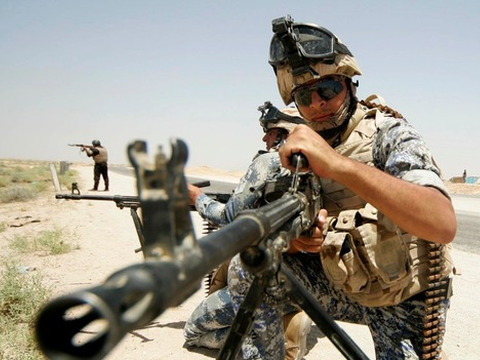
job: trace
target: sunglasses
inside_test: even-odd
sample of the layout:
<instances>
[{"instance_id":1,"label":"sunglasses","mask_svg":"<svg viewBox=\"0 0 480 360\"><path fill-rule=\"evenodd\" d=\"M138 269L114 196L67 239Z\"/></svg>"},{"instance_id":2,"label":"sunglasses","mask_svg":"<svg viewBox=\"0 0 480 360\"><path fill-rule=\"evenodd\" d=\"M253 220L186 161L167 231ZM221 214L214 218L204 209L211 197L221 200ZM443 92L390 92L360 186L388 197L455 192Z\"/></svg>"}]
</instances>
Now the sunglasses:
<instances>
[{"instance_id":1,"label":"sunglasses","mask_svg":"<svg viewBox=\"0 0 480 360\"><path fill-rule=\"evenodd\" d=\"M292 96L295 102L299 106L309 106L312 102L312 97L313 93L317 93L319 97L325 101L328 101L334 98L341 93L344 88L342 81L338 78L333 78L329 78L321 79L310 85L302 86L294 90Z\"/></svg>"}]
</instances>

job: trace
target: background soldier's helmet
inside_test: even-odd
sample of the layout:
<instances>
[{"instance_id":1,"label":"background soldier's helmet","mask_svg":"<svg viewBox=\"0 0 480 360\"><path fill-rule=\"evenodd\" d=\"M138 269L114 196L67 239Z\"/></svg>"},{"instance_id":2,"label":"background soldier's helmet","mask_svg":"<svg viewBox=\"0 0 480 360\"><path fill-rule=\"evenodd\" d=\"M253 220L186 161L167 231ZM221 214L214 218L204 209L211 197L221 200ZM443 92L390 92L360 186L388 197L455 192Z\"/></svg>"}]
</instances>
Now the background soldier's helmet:
<instances>
[{"instance_id":1,"label":"background soldier's helmet","mask_svg":"<svg viewBox=\"0 0 480 360\"><path fill-rule=\"evenodd\" d=\"M301 116L296 108L291 108L291 107L280 110L274 106L268 100L264 104L258 107L258 110L262 112L262 114L259 120L260 124L265 133L266 132L271 129L278 128L286 130L287 132L291 132L297 124L305 124L304 120Z\"/></svg>"},{"instance_id":2,"label":"background soldier's helmet","mask_svg":"<svg viewBox=\"0 0 480 360\"><path fill-rule=\"evenodd\" d=\"M353 55L337 36L326 29L313 24L296 23L288 16L283 18L276 19L272 22L274 34L270 44L270 56L269 63L273 66L277 79L277 84L281 97L286 105L293 103L292 92L295 88L312 80L329 75L342 75L351 79L356 75L361 75L361 71ZM282 26L276 26L280 22Z\"/></svg>"},{"instance_id":3,"label":"background soldier's helmet","mask_svg":"<svg viewBox=\"0 0 480 360\"><path fill-rule=\"evenodd\" d=\"M101 144L99 140L93 140L92 143L93 146L100 146Z\"/></svg>"}]
</instances>

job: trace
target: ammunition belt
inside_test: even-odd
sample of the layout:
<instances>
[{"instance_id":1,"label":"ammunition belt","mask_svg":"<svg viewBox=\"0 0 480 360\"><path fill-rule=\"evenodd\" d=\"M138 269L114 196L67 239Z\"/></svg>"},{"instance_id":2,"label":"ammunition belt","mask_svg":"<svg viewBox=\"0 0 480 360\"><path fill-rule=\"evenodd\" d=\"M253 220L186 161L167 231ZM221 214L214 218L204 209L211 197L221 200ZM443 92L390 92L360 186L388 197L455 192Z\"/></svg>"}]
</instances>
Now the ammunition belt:
<instances>
[{"instance_id":1,"label":"ammunition belt","mask_svg":"<svg viewBox=\"0 0 480 360\"><path fill-rule=\"evenodd\" d=\"M203 281L204 283L205 296L208 296L210 293L210 289L212 282L213 275L217 269L218 268L215 268L205 276ZM203 235L207 235L217 230L218 228L219 227L211 223L207 220L203 219L202 224L202 233Z\"/></svg>"},{"instance_id":2,"label":"ammunition belt","mask_svg":"<svg viewBox=\"0 0 480 360\"><path fill-rule=\"evenodd\" d=\"M443 341L443 335L445 331L444 317L445 317L444 301L452 295L452 283L451 278L442 274L446 265L444 256L445 246L440 244L429 243L428 262L429 260L428 288L425 292L425 313L423 321L423 345L422 360L433 359L438 359L441 353L441 349Z\"/></svg>"}]
</instances>

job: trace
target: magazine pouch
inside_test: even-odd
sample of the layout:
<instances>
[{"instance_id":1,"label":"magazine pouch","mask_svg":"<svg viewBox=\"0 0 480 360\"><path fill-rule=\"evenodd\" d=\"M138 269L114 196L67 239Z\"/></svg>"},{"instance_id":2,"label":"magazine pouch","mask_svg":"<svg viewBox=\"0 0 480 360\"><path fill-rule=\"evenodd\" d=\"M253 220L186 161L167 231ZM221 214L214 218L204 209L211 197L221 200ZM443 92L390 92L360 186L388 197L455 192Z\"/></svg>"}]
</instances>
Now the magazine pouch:
<instances>
[{"instance_id":1,"label":"magazine pouch","mask_svg":"<svg viewBox=\"0 0 480 360\"><path fill-rule=\"evenodd\" d=\"M397 304L401 301L402 293L406 286L411 280L411 273L407 248L401 237L397 236L396 232L389 231L377 222L377 210L368 203L365 208L358 210L346 210L339 213L338 217L330 221L321 254L321 260L326 275L335 288L345 291L349 297L366 306L387 306Z\"/></svg>"},{"instance_id":2,"label":"magazine pouch","mask_svg":"<svg viewBox=\"0 0 480 360\"><path fill-rule=\"evenodd\" d=\"M321 254L321 258L324 270L328 279L333 283L334 287L355 293L360 292L369 283L368 279L368 275L365 267L359 259L353 244L353 239L350 233L346 232L329 232L326 236Z\"/></svg>"}]
</instances>

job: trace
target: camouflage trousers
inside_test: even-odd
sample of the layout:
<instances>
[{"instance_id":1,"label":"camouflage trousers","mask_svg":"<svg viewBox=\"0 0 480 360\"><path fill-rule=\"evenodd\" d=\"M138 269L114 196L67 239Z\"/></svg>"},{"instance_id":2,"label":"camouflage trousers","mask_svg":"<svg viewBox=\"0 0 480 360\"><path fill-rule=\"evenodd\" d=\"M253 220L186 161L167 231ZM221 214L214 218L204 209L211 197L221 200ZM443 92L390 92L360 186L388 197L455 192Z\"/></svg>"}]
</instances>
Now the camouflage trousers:
<instances>
[{"instance_id":1,"label":"camouflage trousers","mask_svg":"<svg viewBox=\"0 0 480 360\"><path fill-rule=\"evenodd\" d=\"M183 334L188 346L206 347L212 349L220 349L223 345L234 318L233 305L231 301L229 290L225 287L218 290L212 293L199 304L192 313L185 325Z\"/></svg>"},{"instance_id":2,"label":"camouflage trousers","mask_svg":"<svg viewBox=\"0 0 480 360\"><path fill-rule=\"evenodd\" d=\"M367 325L370 331L374 342L376 359L388 360L401 359L420 359L422 354L423 324L425 302L422 296L415 296L395 306L375 307L365 307L350 299L342 292L334 289L329 283L325 276L319 257L302 254L284 256L284 265L288 266L310 293L314 296L333 319L346 322ZM251 332L242 345L242 351L243 359L276 360L285 358L283 327L283 315L290 304L286 297L279 299L266 294L263 303L256 311L254 324ZM238 255L232 259L229 270L229 288L234 308L236 312L246 296L249 286L253 279L253 275L244 269ZM444 330L449 300L442 303L439 328ZM441 339L444 333L439 333Z\"/></svg>"}]
</instances>

